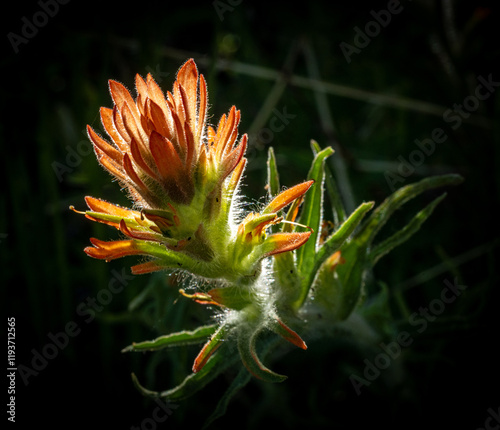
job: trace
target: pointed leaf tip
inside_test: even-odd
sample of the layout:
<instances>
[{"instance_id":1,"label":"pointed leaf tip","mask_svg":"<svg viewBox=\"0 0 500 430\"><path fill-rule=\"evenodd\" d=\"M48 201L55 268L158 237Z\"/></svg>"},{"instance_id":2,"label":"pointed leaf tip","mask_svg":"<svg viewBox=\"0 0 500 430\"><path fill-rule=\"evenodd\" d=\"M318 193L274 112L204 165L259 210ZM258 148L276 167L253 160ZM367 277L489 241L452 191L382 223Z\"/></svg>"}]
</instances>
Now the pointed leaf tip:
<instances>
[{"instance_id":1,"label":"pointed leaf tip","mask_svg":"<svg viewBox=\"0 0 500 430\"><path fill-rule=\"evenodd\" d=\"M275 197L266 207L261 213L275 213L282 209L293 201L305 194L314 183L314 180L310 180L294 186L282 192Z\"/></svg>"},{"instance_id":2,"label":"pointed leaf tip","mask_svg":"<svg viewBox=\"0 0 500 430\"><path fill-rule=\"evenodd\" d=\"M274 332L278 334L286 340L296 346L304 350L307 350L307 346L301 337L278 318L274 319L272 328Z\"/></svg>"},{"instance_id":3,"label":"pointed leaf tip","mask_svg":"<svg viewBox=\"0 0 500 430\"><path fill-rule=\"evenodd\" d=\"M192 369L193 373L198 373L205 365L209 359L217 350L222 344L226 334L226 330L225 326L221 326L212 336L204 346L198 355L195 359Z\"/></svg>"}]
</instances>

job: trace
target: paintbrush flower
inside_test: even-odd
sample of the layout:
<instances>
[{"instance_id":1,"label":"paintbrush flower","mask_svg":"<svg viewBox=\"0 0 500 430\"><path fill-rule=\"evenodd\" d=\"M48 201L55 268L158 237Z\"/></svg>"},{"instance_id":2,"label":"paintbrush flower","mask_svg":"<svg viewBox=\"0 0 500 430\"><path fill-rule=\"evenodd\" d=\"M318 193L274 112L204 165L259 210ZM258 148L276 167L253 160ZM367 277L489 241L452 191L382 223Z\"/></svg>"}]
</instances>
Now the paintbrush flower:
<instances>
[{"instance_id":1,"label":"paintbrush flower","mask_svg":"<svg viewBox=\"0 0 500 430\"><path fill-rule=\"evenodd\" d=\"M91 127L87 127L88 135L93 144L98 161L127 191L134 203L134 211L93 197L85 197L88 209L85 214L88 219L115 227L127 238L108 242L93 238L85 251L89 256L107 261L130 255L142 255L150 257L147 261L132 267L133 273L140 274L165 269L183 269L204 277L234 279L247 275L265 257L297 248L307 240L310 233L281 233L267 236L266 228L283 220L277 213L285 206L303 195L311 185L312 181L291 188L276 196L261 213L250 213L238 226L233 217L235 195L246 164L245 153L247 142L247 134L237 138L241 112L233 106L228 113L223 115L215 128L207 124L207 109L208 97L206 81L191 58L179 69L172 90L164 94L150 74L144 79L137 74L135 81L137 95L135 100L122 83L110 81L109 86L114 108L100 108L102 126L110 138L105 139Z\"/></svg>"}]
</instances>

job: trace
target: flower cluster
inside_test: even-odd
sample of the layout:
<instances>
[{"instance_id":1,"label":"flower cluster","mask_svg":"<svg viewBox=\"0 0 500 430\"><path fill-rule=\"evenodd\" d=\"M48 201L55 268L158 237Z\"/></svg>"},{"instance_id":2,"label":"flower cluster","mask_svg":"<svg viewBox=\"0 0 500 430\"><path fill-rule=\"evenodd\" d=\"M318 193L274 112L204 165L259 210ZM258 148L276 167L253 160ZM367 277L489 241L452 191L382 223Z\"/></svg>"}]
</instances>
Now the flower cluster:
<instances>
[{"instance_id":1,"label":"flower cluster","mask_svg":"<svg viewBox=\"0 0 500 430\"><path fill-rule=\"evenodd\" d=\"M245 155L248 138L237 134L241 114L234 106L219 121L216 127L207 124L208 93L205 80L191 58L179 69L172 91L164 94L152 77L135 76L136 98L120 83L110 80L109 86L114 108L101 108L102 125L109 139L105 139L89 126L88 133L99 162L127 191L134 204L131 210L91 196L85 198L89 210L81 213L91 220L114 227L125 237L107 242L93 237L85 252L92 257L108 261L127 256L141 256L144 260L131 267L134 274L180 270L193 276L196 291L179 290L182 296L219 310L217 323L204 325L193 330L163 335L151 341L133 343L123 351L146 351L197 343L204 343L192 366L193 372L178 386L162 393L150 392L133 379L144 394L178 400L194 393L239 358L245 370L221 401L220 408L225 410L227 400L252 376L272 382L281 382L286 378L268 369L260 359L282 338L298 348L306 349L306 334L343 333L358 334L360 327L368 327L371 334L378 324L369 324L370 315L380 314L364 304L366 280L372 278L372 269L380 259L412 236L445 196L439 196L413 217L407 225L377 243L377 234L400 207L426 190L461 183L458 174L427 178L397 190L368 215L374 202L363 202L350 214L346 214L334 180L325 161L334 151L329 147L322 149L315 141L311 142L314 158L306 181L285 190L281 188L273 150L269 149L267 187L270 200L262 209L239 216L238 191L247 161ZM330 203L333 222L324 218L326 200ZM371 303L385 305L385 296L381 293ZM235 343L239 354L224 346ZM331 329L338 323L343 324L340 330Z\"/></svg>"},{"instance_id":2,"label":"flower cluster","mask_svg":"<svg viewBox=\"0 0 500 430\"><path fill-rule=\"evenodd\" d=\"M268 226L280 222L277 212L307 191L312 182L305 183L290 189L277 196L260 214L250 213L235 229L235 222L231 216L234 197L246 163L244 155L247 144L247 134L238 139L239 111L233 106L227 115L222 116L216 129L206 124L208 99L205 78L199 75L194 60L189 60L179 70L172 91L165 96L150 74L145 80L137 74L136 79L137 98L134 100L126 88L115 80L108 83L114 103L114 108L100 108L102 124L112 142L105 140L88 125L88 134L93 144L98 161L128 191L136 206L136 210L127 209L93 197L85 198L89 209L85 214L89 219L110 225L121 231L128 239L106 242L92 238L92 246L84 250L89 256L107 261L129 255L148 255L151 260L132 267L133 273L140 274L165 269L182 268L200 276L233 280L247 275L258 261L270 255L296 248L307 240L308 233L275 234L267 236L265 231Z\"/></svg>"},{"instance_id":3,"label":"flower cluster","mask_svg":"<svg viewBox=\"0 0 500 430\"><path fill-rule=\"evenodd\" d=\"M135 205L135 209L128 209L91 196L85 199L89 210L83 213L88 219L115 227L126 237L120 240L107 241L91 238L92 245L84 249L89 256L107 261L131 255L147 256L148 260L132 267L133 274L142 274L162 270L182 270L200 277L222 281L221 287L207 292L201 291L189 296L198 302L216 304L224 308L253 314L249 308L262 312L262 307L256 306L250 295L250 280L257 279L262 260L270 256L294 250L304 244L312 231L268 233L269 227L280 223L284 220L280 213L284 208L304 195L314 182L310 180L290 188L276 195L259 213L252 212L239 222L234 219L237 189L246 164L244 155L247 144L247 134L237 138L241 112L233 106L227 115L223 115L216 128L207 124L207 107L208 97L205 79L198 71L193 60L188 60L179 70L172 91L164 95L150 74L144 79L137 74L135 81L137 93L135 100L123 85L115 81L108 82L114 108L101 108L101 122L110 140L105 139L88 125L88 135L93 144L98 161L128 192ZM277 317L273 316L276 331L303 348L303 341ZM195 362L194 370L198 371L214 349L206 346ZM235 296L234 289L238 290L239 301L231 300Z\"/></svg>"}]
</instances>

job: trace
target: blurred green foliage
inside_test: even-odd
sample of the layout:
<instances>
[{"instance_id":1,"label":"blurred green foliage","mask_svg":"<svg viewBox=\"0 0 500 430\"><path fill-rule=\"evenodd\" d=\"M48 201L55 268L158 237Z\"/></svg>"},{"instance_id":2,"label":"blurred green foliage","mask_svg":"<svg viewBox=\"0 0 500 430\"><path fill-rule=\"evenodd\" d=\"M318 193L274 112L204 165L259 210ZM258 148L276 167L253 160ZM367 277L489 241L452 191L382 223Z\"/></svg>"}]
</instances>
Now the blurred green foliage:
<instances>
[{"instance_id":1,"label":"blurred green foliage","mask_svg":"<svg viewBox=\"0 0 500 430\"><path fill-rule=\"evenodd\" d=\"M151 72L164 89L170 89L178 67L192 55L207 78L213 122L234 103L242 112L240 131L252 135L244 193L252 205L263 192L268 146L274 146L282 185L291 186L305 178L312 158L309 143L314 138L322 147L332 144L337 152L330 159L332 170L344 172L353 193L343 197L357 204L365 200L380 202L392 192L384 173L397 170L399 155L407 159L416 148L415 139L429 138L435 128L443 128L447 137L405 181L404 185L432 174L460 173L466 181L451 191L416 237L376 265L376 274L388 288L390 310L404 317L429 304L443 290L443 280L457 278L469 289L421 334L391 371L404 367L409 377L397 388L378 380L357 397L347 376L362 369L363 360L344 344L311 343L307 352L293 352L275 369L290 376L284 385L264 385L255 381L233 400L220 426L244 419L243 428L253 428L264 422L286 428L357 428L364 423L407 428L427 424L475 428L484 424L488 408L498 406L498 287L498 224L495 207L499 197L499 94L495 91L455 127L442 116L475 92L479 76L499 81L498 10L494 2L421 1L401 2L403 10L347 62L339 43L354 43L355 31L374 19L370 12L387 8L387 2L311 2L307 4L220 1L195 3L151 2L144 4L73 2L59 6L57 12L15 51L9 37L3 38L8 53L1 57L4 87L1 129L3 190L0 199L0 243L3 304L17 322L17 363L30 366L34 349L42 352L50 333L61 333L68 322L74 320L82 331L25 386L18 376L18 422L48 422L55 428L128 428L151 416L155 405L142 399L131 383L130 372L142 372L149 387L160 388L180 382L188 371L197 347L151 356L121 354L121 349L130 343L192 326L210 314L177 295L177 277L152 276L125 278L125 288L117 294L103 295L114 275L127 268L125 259L107 264L87 258L82 251L90 236L116 238L115 232L85 220L68 209L69 204L83 210L85 194L127 205L126 197L98 165L83 131L87 123L99 129L99 106L112 106L106 80L117 79L132 89L134 75ZM231 374L176 409L164 426L198 425L214 408L215 400L228 386ZM23 27L41 9L40 2L22 2L5 13L4 33L22 35ZM438 196L431 192L394 217L404 225L415 211ZM80 306L96 297L94 313ZM289 114L284 127L274 118ZM140 305L141 312L129 312L128 307Z\"/></svg>"}]
</instances>

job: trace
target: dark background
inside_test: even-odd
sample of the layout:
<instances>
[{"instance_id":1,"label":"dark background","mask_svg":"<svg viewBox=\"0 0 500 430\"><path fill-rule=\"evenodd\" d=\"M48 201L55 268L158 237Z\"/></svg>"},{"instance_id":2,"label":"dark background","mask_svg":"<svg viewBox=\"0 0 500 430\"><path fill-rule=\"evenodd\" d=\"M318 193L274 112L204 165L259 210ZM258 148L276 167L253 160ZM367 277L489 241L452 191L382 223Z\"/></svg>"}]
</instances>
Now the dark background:
<instances>
[{"instance_id":1,"label":"dark background","mask_svg":"<svg viewBox=\"0 0 500 430\"><path fill-rule=\"evenodd\" d=\"M452 172L463 174L466 182L452 189L415 238L379 263L374 274L390 288L395 317L404 328L405 319L397 305L402 298L410 314L439 296L445 280L457 280L468 289L395 361L408 375L393 387L380 377L357 397L348 378L353 371L363 372L362 357L352 357L347 349L334 342L312 342L307 352L293 352L275 363L274 369L290 376L284 384L273 386L252 382L232 401L227 416L213 427L253 428L266 423L282 428L359 428L363 425L404 428L479 428L500 404L499 390L498 275L495 255L498 249L499 92L495 92L454 129L443 113L474 93L479 76L499 81L498 11L493 2L401 1L402 11L347 62L339 46L342 41L352 45L356 30L374 19L370 12L387 8L387 2L218 2L87 2L72 0L43 20L40 2L22 2L3 12L1 159L0 237L2 302L6 304L6 316L16 318L16 364L32 367L33 350L40 352L51 342L49 334L62 335L69 321L80 331L25 384L18 373L16 389L16 425L48 425L52 428L132 428L150 417L156 405L144 399L133 386L129 374L134 371L147 388L164 390L184 379L197 349L145 355L121 354L121 349L132 342L192 326L207 315L177 299L175 286L167 291L164 278L154 276L134 277L94 315L81 311L81 304L106 289L115 271L128 273L129 259L108 264L88 258L82 251L91 235L105 239L116 238L116 232L91 223L68 209L71 204L83 211L85 194L127 205L125 197L98 165L83 132L87 123L99 128L98 107L111 105L106 80L117 79L132 89L134 75L151 73L165 90L170 89L178 67L192 55L207 78L213 123L234 104L242 111L240 131L252 134L244 192L252 202L264 195L266 148L273 146L279 160L282 184L289 187L305 178L312 156L308 142L314 138L323 146L333 144L346 167L354 204L370 199L379 203L392 192L384 174L397 169L399 155L406 159L416 148L414 140L429 138L433 129L442 128L448 136L399 187L429 175ZM163 428L200 427L230 382L231 372L178 406ZM396 215L392 232L436 194L430 192ZM37 15L40 25L15 49L10 39ZM275 110L295 116L282 129L269 133ZM147 287L150 292L137 312L127 312L128 304ZM294 77L315 78L337 87L315 86ZM267 75L269 70L280 72L278 83ZM227 60L232 67L222 67L220 61Z\"/></svg>"}]
</instances>

